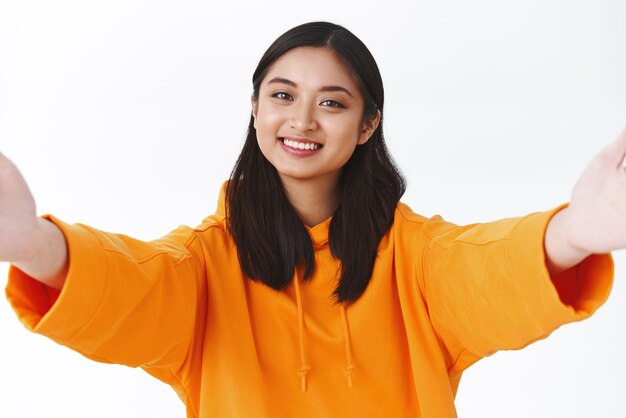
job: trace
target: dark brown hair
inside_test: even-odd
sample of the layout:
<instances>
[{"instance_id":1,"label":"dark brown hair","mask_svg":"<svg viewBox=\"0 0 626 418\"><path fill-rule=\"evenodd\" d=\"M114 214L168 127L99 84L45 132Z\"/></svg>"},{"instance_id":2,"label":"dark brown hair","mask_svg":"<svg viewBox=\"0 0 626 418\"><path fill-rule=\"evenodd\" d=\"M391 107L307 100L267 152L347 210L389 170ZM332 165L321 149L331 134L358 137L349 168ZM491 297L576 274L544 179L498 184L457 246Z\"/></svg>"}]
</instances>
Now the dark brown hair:
<instances>
[{"instance_id":1,"label":"dark brown hair","mask_svg":"<svg viewBox=\"0 0 626 418\"><path fill-rule=\"evenodd\" d=\"M382 116L379 125L367 142L358 146L342 170L339 182L339 203L330 222L329 243L332 254L341 261L341 278L335 292L337 302L354 301L362 295L370 280L380 240L392 225L395 207L406 188L405 179L391 158L384 141L382 117L384 100L383 84L378 67L372 55L362 41L344 27L326 22L311 22L292 28L276 39L262 57L253 75L253 99L258 99L260 86L271 65L284 54L294 48L305 46L330 48L347 67L355 78L364 102L363 120L374 117L379 110ZM290 284L297 266L304 264L303 280L307 280L312 276L314 268L314 251L311 239L304 225L286 197L277 171L261 153L257 141L254 119L251 114L246 141L231 174L227 192L227 226L236 244L241 268L246 275L279 291Z\"/></svg>"}]
</instances>

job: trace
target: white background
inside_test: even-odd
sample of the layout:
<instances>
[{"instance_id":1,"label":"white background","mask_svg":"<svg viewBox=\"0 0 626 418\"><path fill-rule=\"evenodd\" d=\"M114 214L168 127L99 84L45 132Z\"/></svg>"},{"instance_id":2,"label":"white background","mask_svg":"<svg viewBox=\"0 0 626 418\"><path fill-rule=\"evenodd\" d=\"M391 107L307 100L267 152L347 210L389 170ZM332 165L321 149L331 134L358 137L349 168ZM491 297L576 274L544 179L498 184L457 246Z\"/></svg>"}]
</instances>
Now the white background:
<instances>
[{"instance_id":1,"label":"white background","mask_svg":"<svg viewBox=\"0 0 626 418\"><path fill-rule=\"evenodd\" d=\"M549 209L568 200L574 183L590 159L626 127L626 3L622 1L480 1L340 2L321 0L303 3L275 1L244 2L176 1L23 1L0 1L0 150L18 165L36 197L39 213L53 213L68 222L78 222L144 239L156 238L180 224L194 225L214 210L219 186L227 177L242 145L250 112L251 75L261 54L278 35L295 25L314 20L326 20L345 25L365 42L379 62L386 89L385 134L392 152L410 182L404 201L426 217L437 213L456 223L480 222ZM608 302L589 320L558 329L551 337L519 351L498 353L469 368L461 382L457 403L459 417L625 417L626 331L622 320L626 315L625 259L622 251L614 253L616 268L615 288ZM184 407L171 389L139 370L94 363L42 337L26 332L6 303L0 299L0 417L184 417ZM0 264L0 286L5 287L8 264Z\"/></svg>"}]
</instances>

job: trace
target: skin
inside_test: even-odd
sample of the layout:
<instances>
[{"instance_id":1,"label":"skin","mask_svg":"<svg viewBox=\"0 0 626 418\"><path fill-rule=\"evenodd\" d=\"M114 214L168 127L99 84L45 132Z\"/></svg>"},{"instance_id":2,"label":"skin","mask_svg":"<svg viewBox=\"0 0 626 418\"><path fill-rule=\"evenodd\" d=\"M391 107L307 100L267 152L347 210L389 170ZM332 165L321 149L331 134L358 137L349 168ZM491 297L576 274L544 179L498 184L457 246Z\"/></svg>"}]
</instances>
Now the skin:
<instances>
[{"instance_id":1,"label":"skin","mask_svg":"<svg viewBox=\"0 0 626 418\"><path fill-rule=\"evenodd\" d=\"M8 261L29 275L54 288L61 289L64 283L68 265L67 246L63 235L59 229L52 223L36 216L36 208L34 199L23 177L16 166L0 152L0 261Z\"/></svg>"},{"instance_id":2,"label":"skin","mask_svg":"<svg viewBox=\"0 0 626 418\"><path fill-rule=\"evenodd\" d=\"M570 205L555 215L549 223L544 241L546 253L546 264L552 275L575 265L591 254L600 254L626 248L626 169L622 164L626 155L626 129L623 129L620 135L597 154L589 163L575 185L570 201Z\"/></svg>"},{"instance_id":3,"label":"skin","mask_svg":"<svg viewBox=\"0 0 626 418\"><path fill-rule=\"evenodd\" d=\"M315 225L329 217L336 206L336 187L340 169L357 146L366 142L379 124L380 112L371 120L362 121L362 99L349 72L328 49L296 48L275 62L261 86L258 100L252 102L259 144L264 155L277 168L288 197L305 224ZM576 183L568 207L558 212L549 222L544 240L547 270L553 275L572 267L593 253L606 253L626 247L626 170L622 165L626 152L626 128L617 138L592 159ZM61 231L51 222L37 217L34 199L24 179L13 162L0 153L0 261L10 262L30 276L54 288L62 289L68 269L67 245ZM283 136L308 139L324 146L320 152L305 158L287 153L278 139ZM338 91L321 91L322 86L342 86L353 95ZM271 81L277 77L290 80L297 85ZM337 108L333 102L342 103L346 108Z\"/></svg>"},{"instance_id":4,"label":"skin","mask_svg":"<svg viewBox=\"0 0 626 418\"><path fill-rule=\"evenodd\" d=\"M366 143L380 122L380 112L373 118L363 121L363 100L353 76L332 50L327 48L299 47L286 53L274 62L260 86L258 101L252 100L253 113L259 146L263 154L277 170L288 198L305 225L313 226L328 218L335 210L337 203L336 191L341 169L358 146ZM285 137L298 139L302 142L314 142L323 146L315 154L303 157L289 152L279 139ZM328 86L339 87L343 90L328 91Z\"/></svg>"}]
</instances>

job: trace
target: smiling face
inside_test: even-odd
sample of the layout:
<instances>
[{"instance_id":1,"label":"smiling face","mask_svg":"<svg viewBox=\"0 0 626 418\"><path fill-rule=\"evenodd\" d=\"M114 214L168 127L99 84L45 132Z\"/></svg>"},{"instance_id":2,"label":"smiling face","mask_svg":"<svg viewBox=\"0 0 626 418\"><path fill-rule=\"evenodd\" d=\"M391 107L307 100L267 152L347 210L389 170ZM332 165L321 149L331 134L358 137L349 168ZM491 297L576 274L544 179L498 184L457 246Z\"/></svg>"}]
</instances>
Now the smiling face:
<instances>
[{"instance_id":1,"label":"smiling face","mask_svg":"<svg viewBox=\"0 0 626 418\"><path fill-rule=\"evenodd\" d=\"M336 186L342 168L349 159L357 146L366 142L377 127L380 119L380 113L374 118L363 122L363 100L357 85L350 72L331 49L318 47L298 47L287 52L274 62L260 85L258 99L252 103L254 120L258 144L264 156L277 170L282 181L319 180Z\"/></svg>"}]
</instances>

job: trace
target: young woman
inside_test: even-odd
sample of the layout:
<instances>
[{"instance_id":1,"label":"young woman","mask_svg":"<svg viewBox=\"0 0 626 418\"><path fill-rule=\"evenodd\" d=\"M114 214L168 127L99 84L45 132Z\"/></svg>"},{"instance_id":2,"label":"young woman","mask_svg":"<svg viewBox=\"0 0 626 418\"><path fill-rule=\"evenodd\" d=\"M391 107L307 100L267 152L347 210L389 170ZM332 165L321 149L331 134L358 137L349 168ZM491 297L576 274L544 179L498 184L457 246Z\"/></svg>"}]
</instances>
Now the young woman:
<instances>
[{"instance_id":1,"label":"young woman","mask_svg":"<svg viewBox=\"0 0 626 418\"><path fill-rule=\"evenodd\" d=\"M548 335L560 325L588 317L608 298L613 276L612 250L626 247L626 174L621 164L626 151L626 131L592 160L576 185L570 202L548 211L488 223L457 226L438 217L424 218L399 201L406 184L387 151L382 133L384 91L377 65L364 44L344 27L316 21L293 28L278 38L264 54L254 74L249 134L229 180L224 184L216 213L194 228L180 227L158 240L145 242L78 224L70 225L53 216L37 218L33 198L14 164L0 156L0 259L12 262L6 294L24 325L95 360L139 367L173 387L186 405L188 417L314 417L326 416L455 417L454 399L463 370L496 350L521 348Z\"/></svg>"}]
</instances>

